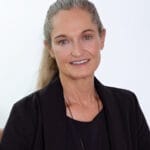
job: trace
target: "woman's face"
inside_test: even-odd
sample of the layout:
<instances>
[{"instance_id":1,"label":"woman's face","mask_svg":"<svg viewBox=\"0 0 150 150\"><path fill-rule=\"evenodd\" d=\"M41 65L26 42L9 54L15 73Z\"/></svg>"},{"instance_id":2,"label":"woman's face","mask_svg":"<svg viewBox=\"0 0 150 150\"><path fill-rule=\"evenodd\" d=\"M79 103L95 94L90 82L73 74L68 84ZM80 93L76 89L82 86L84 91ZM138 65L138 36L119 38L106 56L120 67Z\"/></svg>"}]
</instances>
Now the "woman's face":
<instances>
[{"instance_id":1,"label":"woman's face","mask_svg":"<svg viewBox=\"0 0 150 150\"><path fill-rule=\"evenodd\" d=\"M94 75L94 73L98 66L100 61L100 50L103 48L104 44L105 34L105 30L103 31L101 35L99 35L98 29L97 25L92 22L92 19L90 15L87 11L77 8L72 8L74 9L67 10L63 10L61 11L53 17L53 28L51 36L52 43L51 44L50 52L51 56L55 58L56 60L60 75L61 76L68 77L74 79L84 78L89 77Z\"/></svg>"}]
</instances>

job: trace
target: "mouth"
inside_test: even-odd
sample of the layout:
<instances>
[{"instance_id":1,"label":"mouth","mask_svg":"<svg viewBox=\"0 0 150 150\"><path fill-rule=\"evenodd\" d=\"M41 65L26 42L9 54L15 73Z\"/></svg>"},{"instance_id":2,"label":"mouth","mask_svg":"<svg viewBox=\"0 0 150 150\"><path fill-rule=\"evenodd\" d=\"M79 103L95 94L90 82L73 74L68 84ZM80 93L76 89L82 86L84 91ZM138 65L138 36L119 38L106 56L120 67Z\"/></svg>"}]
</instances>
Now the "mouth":
<instances>
[{"instance_id":1,"label":"mouth","mask_svg":"<svg viewBox=\"0 0 150 150\"><path fill-rule=\"evenodd\" d=\"M84 64L90 61L88 60L90 59L82 59L84 60L79 60L70 62L70 64L75 65L79 65Z\"/></svg>"}]
</instances>

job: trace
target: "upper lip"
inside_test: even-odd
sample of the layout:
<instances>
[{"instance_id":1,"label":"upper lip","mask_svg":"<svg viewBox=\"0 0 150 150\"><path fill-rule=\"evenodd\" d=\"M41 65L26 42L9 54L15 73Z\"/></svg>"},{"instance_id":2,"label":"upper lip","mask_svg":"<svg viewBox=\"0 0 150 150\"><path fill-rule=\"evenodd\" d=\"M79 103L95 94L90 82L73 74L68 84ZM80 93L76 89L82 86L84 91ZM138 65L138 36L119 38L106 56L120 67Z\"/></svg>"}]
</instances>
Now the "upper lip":
<instances>
[{"instance_id":1,"label":"upper lip","mask_svg":"<svg viewBox=\"0 0 150 150\"><path fill-rule=\"evenodd\" d=\"M86 60L89 61L89 59L83 58L85 59L74 60L69 63L77 62L84 61Z\"/></svg>"}]
</instances>

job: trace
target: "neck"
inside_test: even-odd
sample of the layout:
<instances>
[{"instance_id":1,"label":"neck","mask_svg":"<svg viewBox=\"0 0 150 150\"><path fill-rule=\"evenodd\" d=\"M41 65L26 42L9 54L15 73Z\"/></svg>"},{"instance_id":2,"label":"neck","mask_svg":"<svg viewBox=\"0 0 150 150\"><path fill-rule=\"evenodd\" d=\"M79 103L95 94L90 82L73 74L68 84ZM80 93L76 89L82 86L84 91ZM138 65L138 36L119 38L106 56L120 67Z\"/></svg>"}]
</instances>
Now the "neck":
<instances>
[{"instance_id":1,"label":"neck","mask_svg":"<svg viewBox=\"0 0 150 150\"><path fill-rule=\"evenodd\" d=\"M89 77L81 79L71 79L60 75L60 79L62 84L64 95L65 98L70 100L70 103L77 103L81 104L83 103L85 104L93 101L94 99L95 101L96 94L94 84L94 75L93 77Z\"/></svg>"}]
</instances>

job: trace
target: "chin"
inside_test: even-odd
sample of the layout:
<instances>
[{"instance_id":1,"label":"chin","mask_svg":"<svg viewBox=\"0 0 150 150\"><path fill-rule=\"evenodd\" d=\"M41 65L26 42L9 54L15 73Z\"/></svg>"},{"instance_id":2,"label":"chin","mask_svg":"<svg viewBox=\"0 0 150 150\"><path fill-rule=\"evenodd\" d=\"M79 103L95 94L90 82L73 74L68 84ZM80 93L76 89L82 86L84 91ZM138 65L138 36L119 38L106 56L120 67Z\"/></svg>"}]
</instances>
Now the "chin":
<instances>
[{"instance_id":1,"label":"chin","mask_svg":"<svg viewBox=\"0 0 150 150\"><path fill-rule=\"evenodd\" d=\"M80 73L72 74L68 75L69 78L74 80L78 80L83 79L90 78L94 76L94 72L90 73Z\"/></svg>"},{"instance_id":2,"label":"chin","mask_svg":"<svg viewBox=\"0 0 150 150\"><path fill-rule=\"evenodd\" d=\"M95 71L97 68L98 67L93 67L91 68L90 66L89 68L77 70L73 69L63 70L60 72L60 77L61 75L63 79L63 77L67 79L78 80L82 79L93 78L94 76Z\"/></svg>"}]
</instances>

